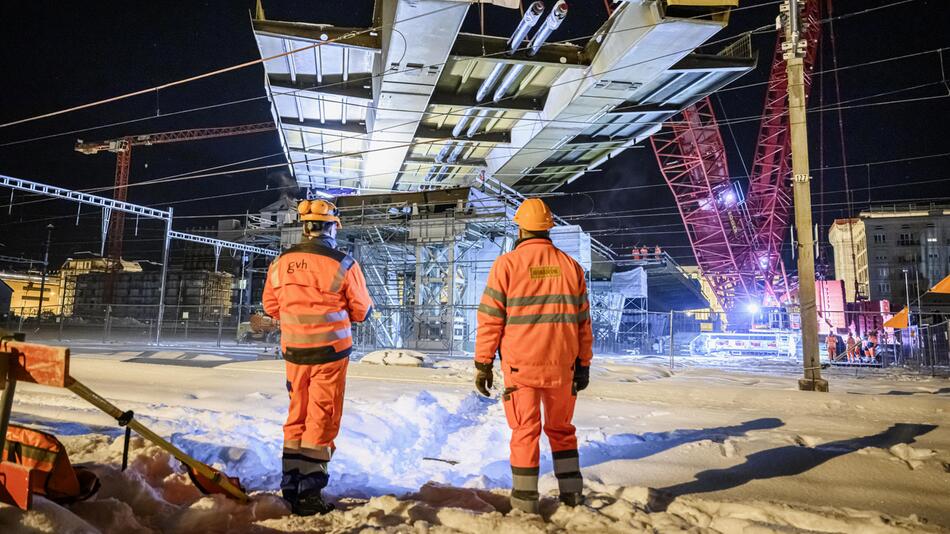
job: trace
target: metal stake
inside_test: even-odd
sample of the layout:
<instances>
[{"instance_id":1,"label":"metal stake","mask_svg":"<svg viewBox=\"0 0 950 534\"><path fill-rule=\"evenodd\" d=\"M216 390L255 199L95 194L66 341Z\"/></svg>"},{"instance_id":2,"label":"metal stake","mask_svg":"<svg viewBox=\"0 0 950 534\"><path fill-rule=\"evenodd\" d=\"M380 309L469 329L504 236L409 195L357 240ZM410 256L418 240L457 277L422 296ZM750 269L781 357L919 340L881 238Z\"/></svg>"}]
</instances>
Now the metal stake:
<instances>
[{"instance_id":1,"label":"metal stake","mask_svg":"<svg viewBox=\"0 0 950 534\"><path fill-rule=\"evenodd\" d=\"M674 368L674 330L673 326L674 316L674 311L670 309L670 326L669 333L670 331L669 352L669 358L670 356L669 366L671 370Z\"/></svg>"}]
</instances>

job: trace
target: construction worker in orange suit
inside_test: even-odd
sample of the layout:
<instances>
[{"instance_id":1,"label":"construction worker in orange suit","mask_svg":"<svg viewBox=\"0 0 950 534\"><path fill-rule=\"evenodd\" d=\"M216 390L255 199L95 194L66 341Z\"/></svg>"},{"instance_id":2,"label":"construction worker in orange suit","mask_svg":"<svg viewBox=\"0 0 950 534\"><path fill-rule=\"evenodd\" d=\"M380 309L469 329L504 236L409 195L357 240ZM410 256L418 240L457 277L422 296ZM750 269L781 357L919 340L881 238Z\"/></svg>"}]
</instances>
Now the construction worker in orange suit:
<instances>
[{"instance_id":1,"label":"construction worker in orange suit","mask_svg":"<svg viewBox=\"0 0 950 534\"><path fill-rule=\"evenodd\" d=\"M352 346L351 322L363 322L371 312L372 303L361 268L353 258L337 249L336 232L341 225L337 208L325 200L303 200L297 207L303 226L302 242L286 250L270 265L263 297L264 311L280 322L281 343L286 364L287 386L290 397L289 413L284 427L282 493L296 515L328 514L334 507L323 499L322 492L329 480L328 464L335 449L334 441L340 429L347 367Z\"/></svg>"},{"instance_id":2,"label":"construction worker in orange suit","mask_svg":"<svg viewBox=\"0 0 950 534\"><path fill-rule=\"evenodd\" d=\"M853 335L849 330L849 334L846 342L847 346L847 358L849 363L853 362L857 355L857 343Z\"/></svg>"},{"instance_id":3,"label":"construction worker in orange suit","mask_svg":"<svg viewBox=\"0 0 950 534\"><path fill-rule=\"evenodd\" d=\"M872 330L868 336L868 348L867 353L872 363L876 361L876 355L878 343L878 334L876 330Z\"/></svg>"},{"instance_id":4,"label":"construction worker in orange suit","mask_svg":"<svg viewBox=\"0 0 950 534\"><path fill-rule=\"evenodd\" d=\"M493 265L479 307L475 359L477 391L487 396L492 385L495 354L499 352L504 380L503 405L511 432L510 455L513 483L511 507L530 513L537 513L539 505L538 480L540 463L539 440L542 428L549 439L562 502L573 507L583 502L583 486L573 416L577 393L588 386L592 347L592 332L584 270L579 264L552 244L548 231L553 225L552 213L541 199L529 199L520 206L513 219L519 225L519 239L513 251L498 258Z\"/></svg>"},{"instance_id":5,"label":"construction worker in orange suit","mask_svg":"<svg viewBox=\"0 0 950 534\"><path fill-rule=\"evenodd\" d=\"M826 339L826 349L828 357L829 362L834 362L837 351L837 338L832 330L830 331Z\"/></svg>"}]
</instances>

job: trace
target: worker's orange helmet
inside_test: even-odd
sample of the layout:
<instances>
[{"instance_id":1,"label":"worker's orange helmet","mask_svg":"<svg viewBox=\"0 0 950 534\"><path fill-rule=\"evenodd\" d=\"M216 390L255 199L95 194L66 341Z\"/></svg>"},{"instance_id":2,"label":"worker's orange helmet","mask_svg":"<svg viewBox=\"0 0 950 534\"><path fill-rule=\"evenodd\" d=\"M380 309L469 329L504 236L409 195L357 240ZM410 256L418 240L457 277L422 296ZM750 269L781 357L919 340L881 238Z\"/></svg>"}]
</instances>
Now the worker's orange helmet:
<instances>
[{"instance_id":1,"label":"worker's orange helmet","mask_svg":"<svg viewBox=\"0 0 950 534\"><path fill-rule=\"evenodd\" d=\"M302 200L298 205L298 211L301 221L314 221L335 222L338 228L342 227L339 215L339 210L334 204L325 200L319 199L317 200Z\"/></svg>"},{"instance_id":2,"label":"worker's orange helmet","mask_svg":"<svg viewBox=\"0 0 950 534\"><path fill-rule=\"evenodd\" d=\"M553 216L547 205L541 199L535 198L524 200L516 212L513 220L521 229L529 231L544 231L548 230L554 226Z\"/></svg>"}]
</instances>

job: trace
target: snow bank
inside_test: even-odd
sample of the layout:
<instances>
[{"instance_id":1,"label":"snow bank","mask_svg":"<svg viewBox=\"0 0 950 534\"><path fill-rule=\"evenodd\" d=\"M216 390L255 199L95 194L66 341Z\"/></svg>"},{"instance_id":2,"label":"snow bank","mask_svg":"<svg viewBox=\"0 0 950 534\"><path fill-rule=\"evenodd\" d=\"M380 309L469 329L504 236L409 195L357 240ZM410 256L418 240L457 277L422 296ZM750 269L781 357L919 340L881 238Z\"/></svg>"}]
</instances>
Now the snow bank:
<instances>
[{"instance_id":1,"label":"snow bank","mask_svg":"<svg viewBox=\"0 0 950 534\"><path fill-rule=\"evenodd\" d=\"M424 365L426 359L424 354L420 352L406 349L379 350L371 352L367 354L360 359L360 363L374 364L379 365L390 365L416 367L420 367Z\"/></svg>"},{"instance_id":2,"label":"snow bank","mask_svg":"<svg viewBox=\"0 0 950 534\"><path fill-rule=\"evenodd\" d=\"M24 384L17 392L14 414L18 421L42 426L60 436L75 463L91 463L104 485L95 499L64 508L38 498L36 510L26 513L0 505L0 532L298 532L303 531L358 532L366 526L389 532L465 532L469 533L695 531L712 532L937 532L939 528L917 516L950 525L950 434L946 428L948 404L940 394L888 395L836 391L818 396L791 390L792 378L691 369L671 373L660 365L611 361L595 365L593 386L582 394L575 416L589 502L577 509L562 508L551 497L556 486L548 446L542 443L541 490L547 497L539 517L509 511L506 490L511 484L507 443L510 436L500 400L473 394L471 361L442 360L423 368L352 364L341 432L331 470L330 492L341 510L320 518L291 517L276 492L280 468L281 428L287 405L283 362L247 362L206 369L75 358L72 371L79 379L191 454L240 479L256 498L249 506L200 495L168 454L135 437L128 471L120 473L121 439L113 421L68 392ZM918 429L906 435L885 431L899 424ZM899 390L900 384L881 382L880 390ZM681 496L671 497L645 487L662 488ZM948 386L933 382L925 385L938 391Z\"/></svg>"},{"instance_id":3,"label":"snow bank","mask_svg":"<svg viewBox=\"0 0 950 534\"><path fill-rule=\"evenodd\" d=\"M453 487L432 483L425 484L416 492L400 497L386 495L365 499L342 499L338 510L325 516L303 517L289 515L282 501L273 494L255 494L251 503L242 506L221 496L208 497L192 494L177 506L169 501L183 498L178 482L167 483L169 478L180 479L181 474L173 473L159 480L154 475L169 468L166 461L143 448L136 448L137 463L122 474L112 466L96 465L104 487L95 498L66 509L39 497L35 509L25 513L10 507L0 507L0 528L9 533L50 533L205 532L426 532L479 534L612 533L647 531L683 531L699 529L712 533L753 532L842 532L880 534L942 531L914 517L904 518L843 508L798 506L764 501L732 502L691 497L670 498L643 487L601 486L589 489L587 503L574 509L560 505L552 495L542 499L541 515L528 515L510 509L506 492Z\"/></svg>"}]
</instances>

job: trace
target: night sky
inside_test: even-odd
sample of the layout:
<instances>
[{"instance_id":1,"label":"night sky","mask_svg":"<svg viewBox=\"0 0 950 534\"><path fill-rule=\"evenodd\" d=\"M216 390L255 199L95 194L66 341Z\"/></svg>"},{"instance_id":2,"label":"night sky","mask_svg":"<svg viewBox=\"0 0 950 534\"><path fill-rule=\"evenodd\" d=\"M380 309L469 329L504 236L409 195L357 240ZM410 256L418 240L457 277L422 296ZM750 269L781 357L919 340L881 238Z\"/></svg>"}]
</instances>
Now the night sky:
<instances>
[{"instance_id":1,"label":"night sky","mask_svg":"<svg viewBox=\"0 0 950 534\"><path fill-rule=\"evenodd\" d=\"M5 2L0 9L0 57L5 81L0 102L0 122L10 121L140 89L258 58L248 12L254 2L221 1L195 2L93 2L68 9L55 2ZM950 153L950 94L938 52L838 71L846 149L840 144L838 102L833 73L816 78L809 106L832 108L809 116L815 219L825 226L851 210L903 201L950 202L948 155L888 164L864 165L879 161ZM257 66L79 112L0 129L0 173L75 189L109 187L114 181L115 155L82 155L73 150L76 139L97 140L132 134L269 121L271 116L263 85L263 67ZM684 264L694 263L679 216L649 146L634 148L562 189L564 197L550 200L559 215L583 217L584 227L615 248L659 244ZM839 68L950 46L950 8L945 0L914 0L902 5L834 21ZM286 176L279 169L264 169L129 189L129 201L159 207L175 205L178 229L211 224L216 217L254 212L277 198ZM41 201L16 192L12 212L8 213L9 191L0 191L0 255L41 257L46 224L55 224L51 261L55 263L78 251L99 251L100 212L85 207L76 226L76 206L62 201ZM282 163L284 159L275 134L255 135L133 149L131 184L233 163L233 169ZM760 66L734 85L713 99L720 120L732 124L722 129L732 175L743 181L752 156L773 49L776 33L767 31L752 37ZM264 0L267 18L366 27L371 26L372 0ZM608 16L602 0L573 0L569 16L551 40L571 39L592 34ZM772 1L742 1L741 6L762 6L734 12L729 26L716 40L772 25L779 6ZM135 220L127 219L126 258L158 260L161 231L158 222L142 222L134 238ZM509 35L519 17L518 12L485 5L484 22L486 34ZM833 7L837 16L896 1L838 0ZM826 23L818 71L834 67L829 27ZM463 31L480 32L479 7L471 7ZM133 120L138 121L79 133L69 131ZM839 167L846 156L850 200L843 192L846 175ZM175 114L180 110L217 105L206 110ZM950 49L942 55L950 75ZM209 201L193 199L229 194Z\"/></svg>"}]
</instances>

